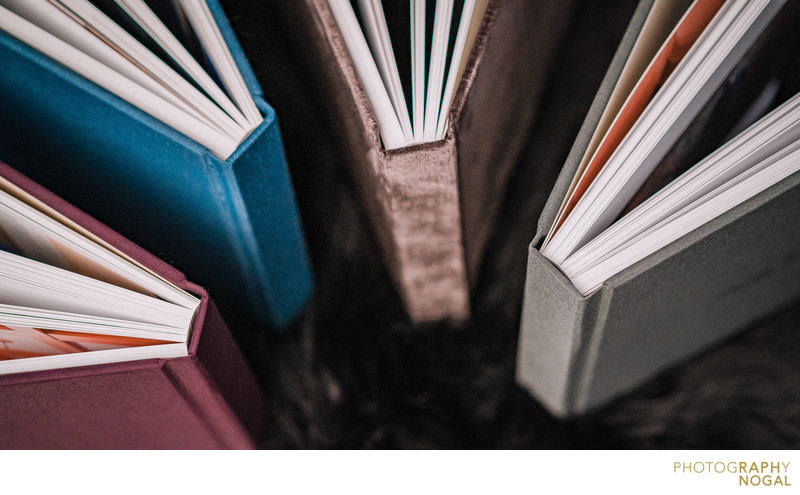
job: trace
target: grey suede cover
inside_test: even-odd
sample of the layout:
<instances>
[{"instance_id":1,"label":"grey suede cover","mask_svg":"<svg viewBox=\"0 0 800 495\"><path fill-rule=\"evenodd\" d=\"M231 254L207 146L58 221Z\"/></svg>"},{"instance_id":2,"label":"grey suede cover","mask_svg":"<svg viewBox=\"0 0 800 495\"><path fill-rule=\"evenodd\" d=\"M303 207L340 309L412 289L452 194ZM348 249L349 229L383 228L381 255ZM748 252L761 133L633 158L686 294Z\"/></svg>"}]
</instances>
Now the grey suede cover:
<instances>
[{"instance_id":1,"label":"grey suede cover","mask_svg":"<svg viewBox=\"0 0 800 495\"><path fill-rule=\"evenodd\" d=\"M444 140L389 151L383 150L376 118L326 0L283 0L282 7L295 27L294 32L327 105L329 121L336 123L332 131L338 140L370 220L388 270L411 319L416 322L443 319L462 320L470 315L470 283L476 283L485 245L503 198L506 184L526 142L546 79L571 15L574 1L491 0L450 109L448 130Z\"/></svg>"},{"instance_id":2,"label":"grey suede cover","mask_svg":"<svg viewBox=\"0 0 800 495\"><path fill-rule=\"evenodd\" d=\"M665 368L707 348L800 295L800 192L800 174L795 174L607 280L600 289L583 298L567 278L536 249L550 227L613 86L653 1L641 1L584 123L563 170L541 216L536 236L530 246L517 361L517 380L557 416L571 416L596 408L627 392Z\"/></svg>"}]
</instances>

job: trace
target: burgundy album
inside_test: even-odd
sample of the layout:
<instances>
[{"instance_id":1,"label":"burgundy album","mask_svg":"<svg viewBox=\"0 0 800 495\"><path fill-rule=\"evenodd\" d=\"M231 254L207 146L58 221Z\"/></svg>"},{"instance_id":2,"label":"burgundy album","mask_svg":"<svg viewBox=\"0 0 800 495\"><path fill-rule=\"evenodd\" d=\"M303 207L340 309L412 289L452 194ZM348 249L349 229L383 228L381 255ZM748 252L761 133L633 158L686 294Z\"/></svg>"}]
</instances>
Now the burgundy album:
<instances>
[{"instance_id":1,"label":"burgundy album","mask_svg":"<svg viewBox=\"0 0 800 495\"><path fill-rule=\"evenodd\" d=\"M152 272L199 299L183 356L134 360L15 373L0 374L0 449L194 449L255 448L266 410L264 397L254 377L215 306L204 289L188 281L175 269L4 164L0 163L0 176Z\"/></svg>"}]
</instances>

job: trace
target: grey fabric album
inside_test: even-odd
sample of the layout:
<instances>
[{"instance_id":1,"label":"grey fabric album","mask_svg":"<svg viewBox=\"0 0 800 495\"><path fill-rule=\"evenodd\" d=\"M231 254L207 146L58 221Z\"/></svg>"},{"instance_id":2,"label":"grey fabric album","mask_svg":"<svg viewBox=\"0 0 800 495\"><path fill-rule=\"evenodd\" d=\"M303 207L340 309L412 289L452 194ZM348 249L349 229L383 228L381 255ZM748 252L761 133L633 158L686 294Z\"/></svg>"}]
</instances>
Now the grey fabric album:
<instances>
[{"instance_id":1,"label":"grey fabric album","mask_svg":"<svg viewBox=\"0 0 800 495\"><path fill-rule=\"evenodd\" d=\"M786 30L797 18L796 2L766 2L731 45L730 66L720 55L719 82L713 83L713 73L679 111L696 106L695 112L675 119L655 145L639 147L652 155L661 149L646 177L624 184L632 197L644 196L640 205L624 197L611 222L592 232L565 256L544 242L558 242L551 231L554 224L569 225L560 214L604 112L641 34L660 2L641 1L598 92L543 213L530 246L517 361L516 380L556 416L567 417L598 408L669 367L705 349L800 296L800 175L796 169L798 85L793 50L796 40ZM668 78L679 76L703 41L726 15L738 22L731 9L752 7L752 2L695 2L679 17L684 20L703 6L710 8L706 27ZM681 195L685 200L624 242L613 237ZM609 168L647 117L647 108L606 162ZM644 143L668 117L660 116L642 139ZM724 183L720 167L742 168ZM693 70L700 73L714 58L707 53ZM613 186L636 155L632 153L620 166ZM595 193L590 185L570 214L580 210L580 202ZM648 105L652 106L669 83L660 84ZM682 162L679 170L663 174L664 166ZM669 179L653 187L652 181L663 176ZM681 99L683 94L675 92L668 104ZM777 68L774 74L765 72L764 65ZM723 37L712 48L725 47ZM673 140L667 138L678 127Z\"/></svg>"}]
</instances>

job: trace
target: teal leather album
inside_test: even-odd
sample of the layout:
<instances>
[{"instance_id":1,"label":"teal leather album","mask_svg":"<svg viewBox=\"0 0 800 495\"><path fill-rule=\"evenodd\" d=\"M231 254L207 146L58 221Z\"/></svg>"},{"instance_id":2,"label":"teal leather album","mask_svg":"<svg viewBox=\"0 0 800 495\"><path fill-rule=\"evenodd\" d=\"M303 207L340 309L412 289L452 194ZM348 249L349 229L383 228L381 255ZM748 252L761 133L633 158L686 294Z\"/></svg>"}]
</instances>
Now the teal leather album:
<instances>
[{"instance_id":1,"label":"teal leather album","mask_svg":"<svg viewBox=\"0 0 800 495\"><path fill-rule=\"evenodd\" d=\"M10 35L0 29L0 154L13 166L175 266L209 290L223 311L252 316L253 322L279 328L286 325L297 315L312 292L313 282L295 198L287 168L278 124L217 1L206 1L234 61L263 119L225 160L207 148ZM212 71L211 78L222 77Z\"/></svg>"}]
</instances>

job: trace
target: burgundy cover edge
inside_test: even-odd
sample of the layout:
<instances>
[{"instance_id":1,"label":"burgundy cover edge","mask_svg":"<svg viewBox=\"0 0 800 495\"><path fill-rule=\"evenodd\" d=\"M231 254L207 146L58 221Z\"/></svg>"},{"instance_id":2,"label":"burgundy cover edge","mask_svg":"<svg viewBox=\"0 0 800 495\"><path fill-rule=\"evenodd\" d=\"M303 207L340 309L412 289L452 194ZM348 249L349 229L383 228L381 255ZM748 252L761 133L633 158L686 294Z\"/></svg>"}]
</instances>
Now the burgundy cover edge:
<instances>
[{"instance_id":1,"label":"burgundy cover edge","mask_svg":"<svg viewBox=\"0 0 800 495\"><path fill-rule=\"evenodd\" d=\"M192 405L208 410L209 404L229 411L220 415L226 422L217 424L206 422L210 430L224 430L229 434L235 433L238 437L227 443L236 448L252 448L255 440L247 434L239 434L243 429L239 421L245 424L249 434L256 438L263 422L266 410L264 398L253 375L220 315L205 289L188 281L181 272L95 219L3 162L0 162L0 176L140 263L186 291L200 297L200 303L192 326L188 350L189 358L149 359L4 375L0 376L0 386L113 373L122 373L139 370L159 368L175 383L175 374L164 370L165 363L189 360L200 370L212 395L208 399L196 397L192 398L185 395L186 381L179 379L177 389ZM215 353L205 345L201 336L207 333L210 341L219 342L224 352ZM255 403L253 408L241 407L248 401L235 397L236 391L246 391ZM224 361L230 361L227 368L235 373L225 370ZM222 395L229 403L217 398ZM204 357L210 364L203 362Z\"/></svg>"},{"instance_id":2,"label":"burgundy cover edge","mask_svg":"<svg viewBox=\"0 0 800 495\"><path fill-rule=\"evenodd\" d=\"M203 339L192 339L190 347L190 356L207 379L217 385L216 390L235 414L253 439L258 439L261 434L267 414L266 400L257 380L240 349L226 325L213 300L208 298L203 334ZM188 288L202 289L190 282L186 282Z\"/></svg>"}]
</instances>

